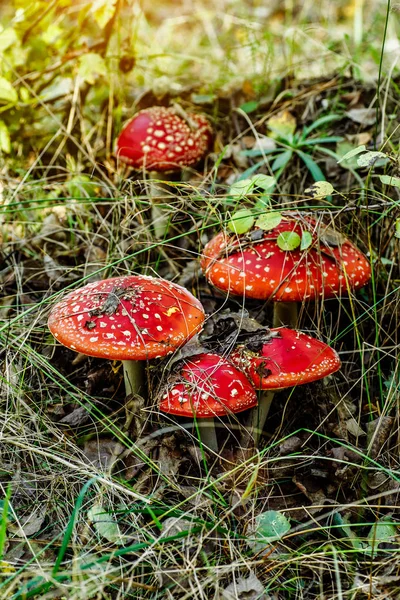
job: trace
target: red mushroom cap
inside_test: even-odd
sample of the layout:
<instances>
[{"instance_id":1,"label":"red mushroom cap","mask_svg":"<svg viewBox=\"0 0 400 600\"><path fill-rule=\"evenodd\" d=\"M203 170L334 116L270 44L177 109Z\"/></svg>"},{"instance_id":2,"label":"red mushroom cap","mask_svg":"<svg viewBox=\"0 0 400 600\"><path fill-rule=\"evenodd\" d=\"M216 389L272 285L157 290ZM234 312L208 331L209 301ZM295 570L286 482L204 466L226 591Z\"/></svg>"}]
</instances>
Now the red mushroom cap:
<instances>
[{"instance_id":1,"label":"red mushroom cap","mask_svg":"<svg viewBox=\"0 0 400 600\"><path fill-rule=\"evenodd\" d=\"M274 230L264 231L260 241L250 241L244 236L229 236L222 231L205 246L201 263L202 268L208 280L216 287L227 292L252 298L265 300L271 298L275 301L296 302L306 299L313 300L319 297L329 298L364 286L371 277L371 267L366 257L347 239L340 240L335 246L321 241L325 227L310 219L300 221L286 216ZM313 244L305 250L296 249L291 251L281 250L277 244L277 237L285 231L295 232L301 237L303 231L311 231Z\"/></svg>"},{"instance_id":2,"label":"red mushroom cap","mask_svg":"<svg viewBox=\"0 0 400 600\"><path fill-rule=\"evenodd\" d=\"M245 346L239 346L230 356L230 360L239 368L245 372L256 389L268 390L281 389L311 382L324 378L340 369L341 364L338 354L326 344L302 332L284 328L270 329L271 339L262 346L261 352L257 353L247 350Z\"/></svg>"},{"instance_id":3,"label":"red mushroom cap","mask_svg":"<svg viewBox=\"0 0 400 600\"><path fill-rule=\"evenodd\" d=\"M203 115L188 112L188 118L193 124L193 128L171 108L155 106L138 112L127 124L123 129L117 141L117 154L120 159L137 169L144 168L157 171L174 171L179 170L183 167L195 164L203 157L210 145L212 134L210 123Z\"/></svg>"},{"instance_id":4,"label":"red mushroom cap","mask_svg":"<svg viewBox=\"0 0 400 600\"><path fill-rule=\"evenodd\" d=\"M91 283L70 293L52 308L48 323L50 330L59 342L72 349L90 356L120 360L144 360L162 357L181 346L200 330L204 320L204 310L199 301L185 289L178 285L165 280L144 276L124 276Z\"/></svg>"},{"instance_id":5,"label":"red mushroom cap","mask_svg":"<svg viewBox=\"0 0 400 600\"><path fill-rule=\"evenodd\" d=\"M160 404L160 410L167 413L182 416L201 418L206 418L240 412L257 405L257 399L255 390L245 375L230 362L217 354L200 354L190 359L186 359L185 364L181 370L178 377L163 395Z\"/></svg>"}]
</instances>

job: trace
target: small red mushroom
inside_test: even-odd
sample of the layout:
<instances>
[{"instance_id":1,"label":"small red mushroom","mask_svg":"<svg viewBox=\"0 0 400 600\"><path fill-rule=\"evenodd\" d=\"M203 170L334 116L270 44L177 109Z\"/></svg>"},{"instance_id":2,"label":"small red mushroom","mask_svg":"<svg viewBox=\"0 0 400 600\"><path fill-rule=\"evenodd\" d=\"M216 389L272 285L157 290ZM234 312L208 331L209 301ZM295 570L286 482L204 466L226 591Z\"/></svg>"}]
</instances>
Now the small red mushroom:
<instances>
[{"instance_id":1,"label":"small red mushroom","mask_svg":"<svg viewBox=\"0 0 400 600\"><path fill-rule=\"evenodd\" d=\"M197 163L204 155L209 148L212 137L212 131L209 121L202 115L188 112L186 120L177 113L176 109L158 106L154 106L140 111L127 123L121 132L117 141L117 156L137 170L144 168L149 171L163 172L168 171L179 171L183 168Z\"/></svg>"},{"instance_id":2,"label":"small red mushroom","mask_svg":"<svg viewBox=\"0 0 400 600\"><path fill-rule=\"evenodd\" d=\"M155 106L140 111L129 121L120 134L116 144L116 153L119 158L136 169L144 169L148 172L153 171L151 178L167 180L165 172L179 173L183 168L194 165L203 158L210 146L212 135L212 130L209 122L204 115L193 113L186 113L181 109L182 117L178 112L177 108ZM149 195L152 202L152 215L154 231L157 238L163 238L167 228L169 217L169 212L161 209L154 200L160 193L160 189L155 185L150 183Z\"/></svg>"},{"instance_id":3,"label":"small red mushroom","mask_svg":"<svg viewBox=\"0 0 400 600\"><path fill-rule=\"evenodd\" d=\"M112 278L92 283L71 292L53 307L50 313L48 323L51 332L59 342L71 349L86 355L123 361L127 394L137 392L140 384L138 361L159 358L171 353L184 344L201 329L205 317L202 305L193 295L177 284L161 279L136 275Z\"/></svg>"},{"instance_id":4,"label":"small red mushroom","mask_svg":"<svg viewBox=\"0 0 400 600\"><path fill-rule=\"evenodd\" d=\"M302 332L284 328L270 329L268 338L257 352L248 350L246 345L239 345L229 357L236 366L244 372L256 388L263 391L257 410L253 412L251 420L251 429L255 430L254 437L258 441L259 433L263 429L275 391L286 388L309 383L324 378L340 369L341 362L337 353L326 344Z\"/></svg>"},{"instance_id":5,"label":"small red mushroom","mask_svg":"<svg viewBox=\"0 0 400 600\"><path fill-rule=\"evenodd\" d=\"M297 314L295 303L305 300L316 300L320 298L329 298L361 288L368 282L371 276L371 267L366 257L348 239L336 237L334 243L328 241L329 237L324 235L328 228L311 219L284 217L279 225L270 231L262 231L256 228L248 234L240 235L231 235L221 232L205 246L201 262L202 269L210 283L225 292L256 299L274 301L274 325L282 325L280 314L288 313L288 325L296 326ZM277 243L278 236L285 232L295 232L301 237L303 230L312 234L312 245L304 250L298 248L288 251L280 249ZM292 310L287 303L292 303Z\"/></svg>"},{"instance_id":6,"label":"small red mushroom","mask_svg":"<svg viewBox=\"0 0 400 600\"><path fill-rule=\"evenodd\" d=\"M207 429L202 428L202 441L213 450L218 450L213 417L244 411L257 405L257 398L255 390L245 375L226 359L216 354L206 353L198 355L186 360L178 375L173 377L163 393L159 406L161 411L170 414L209 420Z\"/></svg>"}]
</instances>

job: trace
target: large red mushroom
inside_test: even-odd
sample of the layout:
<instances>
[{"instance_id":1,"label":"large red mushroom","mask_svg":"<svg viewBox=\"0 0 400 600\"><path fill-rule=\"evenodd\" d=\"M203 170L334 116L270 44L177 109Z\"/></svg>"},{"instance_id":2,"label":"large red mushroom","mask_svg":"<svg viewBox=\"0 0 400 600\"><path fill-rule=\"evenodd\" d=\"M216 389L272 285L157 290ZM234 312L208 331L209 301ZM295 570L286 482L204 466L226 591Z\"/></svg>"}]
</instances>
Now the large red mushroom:
<instances>
[{"instance_id":1,"label":"large red mushroom","mask_svg":"<svg viewBox=\"0 0 400 600\"><path fill-rule=\"evenodd\" d=\"M360 251L349 240L337 235L333 237L330 229L310 218L304 218L285 216L275 228L268 231L263 231L256 227L249 233L241 235L230 235L224 232L219 233L205 246L201 262L202 269L210 283L219 289L235 295L262 300L272 300L274 304L274 327L284 324L295 327L297 319L296 303L305 300L325 299L344 294L359 289L367 283L371 276L371 267L365 255ZM278 236L294 233L301 237L306 230L311 236L311 244L304 249L284 250L278 246Z\"/></svg>"},{"instance_id":2,"label":"large red mushroom","mask_svg":"<svg viewBox=\"0 0 400 600\"><path fill-rule=\"evenodd\" d=\"M123 361L126 393L138 393L141 383L141 368L138 362L166 356L184 344L201 329L205 317L202 305L191 293L177 284L161 279L145 276L130 275L112 278L92 283L71 292L53 307L50 313L48 323L51 332L60 343L75 351L91 356Z\"/></svg>"}]
</instances>

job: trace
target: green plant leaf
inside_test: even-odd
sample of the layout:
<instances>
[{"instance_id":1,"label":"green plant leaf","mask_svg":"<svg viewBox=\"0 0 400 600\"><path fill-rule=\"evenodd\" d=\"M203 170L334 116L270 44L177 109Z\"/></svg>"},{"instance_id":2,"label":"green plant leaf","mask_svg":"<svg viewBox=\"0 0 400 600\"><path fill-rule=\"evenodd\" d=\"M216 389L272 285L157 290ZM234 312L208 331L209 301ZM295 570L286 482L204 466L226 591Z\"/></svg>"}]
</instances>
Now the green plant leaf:
<instances>
[{"instance_id":1,"label":"green plant leaf","mask_svg":"<svg viewBox=\"0 0 400 600\"><path fill-rule=\"evenodd\" d=\"M95 83L96 78L99 76L103 76L107 74L107 70L105 61L99 54L95 53L88 53L80 57L79 62L79 67L78 72L80 76L83 80L91 85Z\"/></svg>"},{"instance_id":2,"label":"green plant leaf","mask_svg":"<svg viewBox=\"0 0 400 600\"><path fill-rule=\"evenodd\" d=\"M299 235L295 232L291 231L286 231L281 233L280 233L277 239L277 244L280 249L286 251L292 251L299 247L301 243L301 239Z\"/></svg>"},{"instance_id":3,"label":"green plant leaf","mask_svg":"<svg viewBox=\"0 0 400 600\"><path fill-rule=\"evenodd\" d=\"M301 146L312 146L318 144L320 144L335 143L343 141L344 138L340 136L329 136L325 137L320 137L316 138L308 139L302 142L301 141Z\"/></svg>"},{"instance_id":4,"label":"green plant leaf","mask_svg":"<svg viewBox=\"0 0 400 600\"><path fill-rule=\"evenodd\" d=\"M9 104L16 104L18 100L17 92L9 81L3 77L0 77L0 102Z\"/></svg>"},{"instance_id":5,"label":"green plant leaf","mask_svg":"<svg viewBox=\"0 0 400 600\"><path fill-rule=\"evenodd\" d=\"M283 218L281 213L274 211L270 211L262 214L256 219L255 225L263 230L269 230L273 229L279 225Z\"/></svg>"},{"instance_id":6,"label":"green plant leaf","mask_svg":"<svg viewBox=\"0 0 400 600\"><path fill-rule=\"evenodd\" d=\"M96 184L88 175L82 174L78 174L71 178L67 183L67 188L69 193L72 198L78 198L85 197L89 198L94 196L94 188Z\"/></svg>"},{"instance_id":7,"label":"green plant leaf","mask_svg":"<svg viewBox=\"0 0 400 600\"><path fill-rule=\"evenodd\" d=\"M0 526L0 559L3 559L6 542L7 534L7 524L9 520L9 505L11 494L12 489L11 484L8 484L5 497L1 502L1 508L0 506L1 511Z\"/></svg>"},{"instance_id":8,"label":"green plant leaf","mask_svg":"<svg viewBox=\"0 0 400 600\"><path fill-rule=\"evenodd\" d=\"M257 174L259 175L254 175L251 179L251 180L254 185L254 187L260 188L266 191L271 191L271 190L276 184L276 180L274 177L262 174Z\"/></svg>"},{"instance_id":9,"label":"green plant leaf","mask_svg":"<svg viewBox=\"0 0 400 600\"><path fill-rule=\"evenodd\" d=\"M305 189L304 193L311 197L315 199L321 199L331 195L334 190L333 186L327 181L317 181L313 184Z\"/></svg>"},{"instance_id":10,"label":"green plant leaf","mask_svg":"<svg viewBox=\"0 0 400 600\"><path fill-rule=\"evenodd\" d=\"M393 186L399 188L400 188L400 178L386 175L380 175L379 177L380 181L384 184Z\"/></svg>"},{"instance_id":11,"label":"green plant leaf","mask_svg":"<svg viewBox=\"0 0 400 600\"><path fill-rule=\"evenodd\" d=\"M388 517L384 517L376 522L377 523L372 526L368 535L368 539L369 545L365 548L365 552L372 555L377 553L379 549L378 546L381 543L389 542L394 541L397 535L397 528L392 522L388 520Z\"/></svg>"},{"instance_id":12,"label":"green plant leaf","mask_svg":"<svg viewBox=\"0 0 400 600\"><path fill-rule=\"evenodd\" d=\"M293 151L291 150L287 150L283 152L276 158L271 166L271 171L275 172L281 169L282 170L284 169L292 157L293 153Z\"/></svg>"},{"instance_id":13,"label":"green plant leaf","mask_svg":"<svg viewBox=\"0 0 400 600\"><path fill-rule=\"evenodd\" d=\"M96 503L88 510L87 514L88 520L92 522L94 528L100 536L115 544L123 544L123 538L118 524L115 520L113 516L104 509L101 504Z\"/></svg>"},{"instance_id":14,"label":"green plant leaf","mask_svg":"<svg viewBox=\"0 0 400 600\"><path fill-rule=\"evenodd\" d=\"M244 208L235 212L230 218L227 224L228 228L234 233L241 234L245 233L251 229L254 223L255 219L251 210L246 208Z\"/></svg>"},{"instance_id":15,"label":"green plant leaf","mask_svg":"<svg viewBox=\"0 0 400 600\"><path fill-rule=\"evenodd\" d=\"M254 210L255 214L261 213L265 210L271 209L272 206L270 194L262 194L257 200L254 206Z\"/></svg>"},{"instance_id":16,"label":"green plant leaf","mask_svg":"<svg viewBox=\"0 0 400 600\"><path fill-rule=\"evenodd\" d=\"M251 194L256 184L253 176L251 179L247 178L243 179L240 179L232 184L227 195L235 197L237 199L244 198L247 194Z\"/></svg>"},{"instance_id":17,"label":"green plant leaf","mask_svg":"<svg viewBox=\"0 0 400 600\"><path fill-rule=\"evenodd\" d=\"M282 150L275 148L269 148L265 149L258 148L254 149L244 150L240 152L240 156L252 157L256 157L273 154L276 153L283 151Z\"/></svg>"},{"instance_id":18,"label":"green plant leaf","mask_svg":"<svg viewBox=\"0 0 400 600\"><path fill-rule=\"evenodd\" d=\"M7 127L4 121L0 120L0 150L5 153L9 154L11 150L11 144L9 132Z\"/></svg>"},{"instance_id":19,"label":"green plant leaf","mask_svg":"<svg viewBox=\"0 0 400 600\"><path fill-rule=\"evenodd\" d=\"M300 250L305 250L311 246L312 242L312 237L311 233L307 231L303 231L302 233L300 246Z\"/></svg>"},{"instance_id":20,"label":"green plant leaf","mask_svg":"<svg viewBox=\"0 0 400 600\"><path fill-rule=\"evenodd\" d=\"M9 47L18 43L18 37L14 28L10 27L9 27L5 29L0 33L0 52L4 52Z\"/></svg>"},{"instance_id":21,"label":"green plant leaf","mask_svg":"<svg viewBox=\"0 0 400 600\"><path fill-rule=\"evenodd\" d=\"M247 114L249 114L253 112L258 109L259 104L257 101L253 100L252 100L242 104L239 108L244 112Z\"/></svg>"},{"instance_id":22,"label":"green plant leaf","mask_svg":"<svg viewBox=\"0 0 400 600\"><path fill-rule=\"evenodd\" d=\"M357 161L358 166L363 167L367 167L367 168L371 167L380 159L387 158L387 155L385 153L378 151L369 151L359 157Z\"/></svg>"},{"instance_id":23,"label":"green plant leaf","mask_svg":"<svg viewBox=\"0 0 400 600\"><path fill-rule=\"evenodd\" d=\"M91 11L96 22L100 28L104 28L113 15L115 10L116 0L95 0L92 4Z\"/></svg>"},{"instance_id":24,"label":"green plant leaf","mask_svg":"<svg viewBox=\"0 0 400 600\"><path fill-rule=\"evenodd\" d=\"M337 160L338 164L342 163L343 161L347 161L361 153L366 151L366 147L365 144L363 144L346 152L345 154L341 156L340 160Z\"/></svg>"},{"instance_id":25,"label":"green plant leaf","mask_svg":"<svg viewBox=\"0 0 400 600\"><path fill-rule=\"evenodd\" d=\"M260 548L265 547L266 545L282 538L291 528L290 523L283 513L274 510L270 510L256 516L255 521L255 526L254 531L257 543Z\"/></svg>"},{"instance_id":26,"label":"green plant leaf","mask_svg":"<svg viewBox=\"0 0 400 600\"><path fill-rule=\"evenodd\" d=\"M343 118L341 115L327 115L322 117L321 117L315 121L309 126L304 128L302 134L302 139L304 139L314 130L328 123L339 120Z\"/></svg>"},{"instance_id":27,"label":"green plant leaf","mask_svg":"<svg viewBox=\"0 0 400 600\"><path fill-rule=\"evenodd\" d=\"M314 181L325 181L325 177L319 166L317 164L309 155L297 149L297 153L303 161L307 167L313 177Z\"/></svg>"},{"instance_id":28,"label":"green plant leaf","mask_svg":"<svg viewBox=\"0 0 400 600\"><path fill-rule=\"evenodd\" d=\"M400 239L400 218L398 218L395 223L395 234L394 234L397 239Z\"/></svg>"},{"instance_id":29,"label":"green plant leaf","mask_svg":"<svg viewBox=\"0 0 400 600\"><path fill-rule=\"evenodd\" d=\"M352 529L350 521L349 516L342 516L339 512L335 512L332 517L332 523L336 526L338 531L349 540L354 549L364 549L365 545L358 537Z\"/></svg>"},{"instance_id":30,"label":"green plant leaf","mask_svg":"<svg viewBox=\"0 0 400 600\"><path fill-rule=\"evenodd\" d=\"M212 104L216 99L216 95L214 94L197 94L193 93L192 95L191 93L191 101L195 104L200 104L198 105L205 104Z\"/></svg>"}]
</instances>

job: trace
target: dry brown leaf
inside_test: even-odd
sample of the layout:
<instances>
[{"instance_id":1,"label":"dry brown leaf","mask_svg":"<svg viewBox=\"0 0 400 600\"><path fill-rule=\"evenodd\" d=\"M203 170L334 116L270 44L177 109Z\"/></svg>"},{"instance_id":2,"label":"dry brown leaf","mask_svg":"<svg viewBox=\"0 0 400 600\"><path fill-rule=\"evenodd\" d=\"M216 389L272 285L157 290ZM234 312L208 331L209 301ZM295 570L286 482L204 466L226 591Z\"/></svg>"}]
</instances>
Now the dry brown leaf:
<instances>
[{"instance_id":1,"label":"dry brown leaf","mask_svg":"<svg viewBox=\"0 0 400 600\"><path fill-rule=\"evenodd\" d=\"M101 438L99 439L93 439L85 442L83 452L89 462L93 464L97 468L99 468L103 471L109 471L115 462L123 452L125 448L122 444L110 438Z\"/></svg>"},{"instance_id":2,"label":"dry brown leaf","mask_svg":"<svg viewBox=\"0 0 400 600\"><path fill-rule=\"evenodd\" d=\"M298 451L302 444L302 440L297 436L292 436L282 442L279 446L279 456L286 456L293 453Z\"/></svg>"},{"instance_id":3,"label":"dry brown leaf","mask_svg":"<svg viewBox=\"0 0 400 600\"><path fill-rule=\"evenodd\" d=\"M272 600L270 596L265 593L265 587L252 571L248 578L239 577L229 585L222 591L222 596L223 600Z\"/></svg>"},{"instance_id":4,"label":"dry brown leaf","mask_svg":"<svg viewBox=\"0 0 400 600\"><path fill-rule=\"evenodd\" d=\"M381 416L367 424L367 440L369 451L369 456L373 459L375 459L381 451L388 439L394 420L394 418L390 416Z\"/></svg>"},{"instance_id":5,"label":"dry brown leaf","mask_svg":"<svg viewBox=\"0 0 400 600\"><path fill-rule=\"evenodd\" d=\"M371 108L354 108L344 113L354 122L362 125L369 126L375 124L376 120L376 113L375 109Z\"/></svg>"},{"instance_id":6,"label":"dry brown leaf","mask_svg":"<svg viewBox=\"0 0 400 600\"><path fill-rule=\"evenodd\" d=\"M20 524L9 523L8 527L10 530L14 530L16 537L28 537L33 535L37 533L41 528L45 519L46 515L47 506L45 504L41 504L29 515L20 520Z\"/></svg>"}]
</instances>

